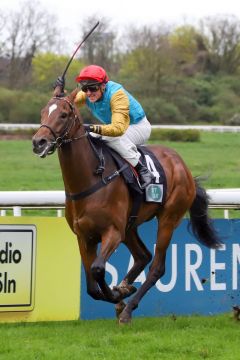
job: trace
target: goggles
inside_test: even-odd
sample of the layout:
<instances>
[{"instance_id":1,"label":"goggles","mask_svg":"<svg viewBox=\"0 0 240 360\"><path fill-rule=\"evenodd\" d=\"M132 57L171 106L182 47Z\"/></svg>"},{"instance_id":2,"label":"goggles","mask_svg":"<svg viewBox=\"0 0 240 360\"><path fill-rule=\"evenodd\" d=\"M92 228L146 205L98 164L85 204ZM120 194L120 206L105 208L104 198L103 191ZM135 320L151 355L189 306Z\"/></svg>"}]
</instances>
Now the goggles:
<instances>
[{"instance_id":1,"label":"goggles","mask_svg":"<svg viewBox=\"0 0 240 360\"><path fill-rule=\"evenodd\" d=\"M83 85L81 88L82 91L86 93L88 91L93 92L97 92L100 88L100 84L98 85Z\"/></svg>"}]
</instances>

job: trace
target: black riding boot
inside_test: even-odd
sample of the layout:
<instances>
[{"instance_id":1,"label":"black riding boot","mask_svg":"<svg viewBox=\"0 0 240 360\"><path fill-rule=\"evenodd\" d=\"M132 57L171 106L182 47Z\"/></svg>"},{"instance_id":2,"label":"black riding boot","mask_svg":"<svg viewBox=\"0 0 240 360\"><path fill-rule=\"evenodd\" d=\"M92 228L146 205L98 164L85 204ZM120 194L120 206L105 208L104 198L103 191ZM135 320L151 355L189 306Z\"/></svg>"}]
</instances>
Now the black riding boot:
<instances>
[{"instance_id":1,"label":"black riding boot","mask_svg":"<svg viewBox=\"0 0 240 360\"><path fill-rule=\"evenodd\" d=\"M140 159L138 163L135 167L136 171L137 170L139 177L140 184L142 188L144 188L151 183L151 182L154 177L152 174L144 164L143 164Z\"/></svg>"}]
</instances>

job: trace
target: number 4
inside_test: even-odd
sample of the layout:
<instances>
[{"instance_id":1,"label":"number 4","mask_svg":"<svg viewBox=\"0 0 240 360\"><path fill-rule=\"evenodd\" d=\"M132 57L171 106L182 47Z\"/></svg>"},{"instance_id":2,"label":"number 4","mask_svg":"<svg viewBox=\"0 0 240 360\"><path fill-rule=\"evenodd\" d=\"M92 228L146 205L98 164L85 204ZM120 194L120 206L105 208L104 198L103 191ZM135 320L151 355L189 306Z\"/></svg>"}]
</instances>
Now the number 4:
<instances>
[{"instance_id":1,"label":"number 4","mask_svg":"<svg viewBox=\"0 0 240 360\"><path fill-rule=\"evenodd\" d=\"M146 163L149 170L154 176L155 178L155 183L159 183L160 181L160 175L156 168L154 163L152 159L149 155L145 155Z\"/></svg>"}]
</instances>

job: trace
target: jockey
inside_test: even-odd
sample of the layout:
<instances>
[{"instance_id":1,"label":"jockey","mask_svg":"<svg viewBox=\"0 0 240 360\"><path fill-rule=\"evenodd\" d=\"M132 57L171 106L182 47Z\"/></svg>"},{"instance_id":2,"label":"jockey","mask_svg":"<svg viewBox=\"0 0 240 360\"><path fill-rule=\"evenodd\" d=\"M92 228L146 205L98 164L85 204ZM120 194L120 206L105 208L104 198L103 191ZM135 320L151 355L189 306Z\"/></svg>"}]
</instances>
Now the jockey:
<instances>
[{"instance_id":1,"label":"jockey","mask_svg":"<svg viewBox=\"0 0 240 360\"><path fill-rule=\"evenodd\" d=\"M92 114L104 125L84 125L87 131L101 135L109 147L113 149L134 167L139 175L140 184L143 189L151 182L153 176L140 159L141 155L138 151L136 145L142 145L149 139L151 131L151 126L142 107L139 103L131 94L126 91L122 85L109 80L107 73L102 67L95 65L91 65L82 69L75 80L80 84L81 90L77 94L75 98L75 103L80 107L86 104ZM55 85L65 86L60 79L60 83Z\"/></svg>"}]
</instances>

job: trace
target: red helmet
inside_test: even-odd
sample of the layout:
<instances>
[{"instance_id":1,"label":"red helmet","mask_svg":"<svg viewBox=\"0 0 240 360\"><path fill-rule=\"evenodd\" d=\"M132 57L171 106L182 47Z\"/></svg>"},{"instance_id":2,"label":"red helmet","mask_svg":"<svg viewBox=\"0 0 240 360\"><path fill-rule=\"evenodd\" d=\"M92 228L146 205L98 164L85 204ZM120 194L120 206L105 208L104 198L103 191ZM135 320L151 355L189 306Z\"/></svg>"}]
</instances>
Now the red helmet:
<instances>
[{"instance_id":1,"label":"red helmet","mask_svg":"<svg viewBox=\"0 0 240 360\"><path fill-rule=\"evenodd\" d=\"M108 76L105 70L101 67L97 65L91 65L86 67L81 70L79 75L76 77L76 81L79 82L86 81L90 80L92 82L103 83L107 83L109 80Z\"/></svg>"}]
</instances>

